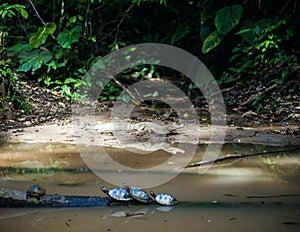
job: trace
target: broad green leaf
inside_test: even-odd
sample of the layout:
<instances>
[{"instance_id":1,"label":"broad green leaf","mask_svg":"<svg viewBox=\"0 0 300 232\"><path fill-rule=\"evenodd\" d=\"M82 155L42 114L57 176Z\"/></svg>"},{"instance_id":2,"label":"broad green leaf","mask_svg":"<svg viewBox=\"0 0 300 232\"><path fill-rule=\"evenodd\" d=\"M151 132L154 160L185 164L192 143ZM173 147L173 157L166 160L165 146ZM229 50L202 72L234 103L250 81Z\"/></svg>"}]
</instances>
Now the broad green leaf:
<instances>
[{"instance_id":1,"label":"broad green leaf","mask_svg":"<svg viewBox=\"0 0 300 232\"><path fill-rule=\"evenodd\" d=\"M213 32L204 40L202 48L202 52L205 54L207 53L216 47L222 40L222 38L218 32L219 31L215 31Z\"/></svg>"},{"instance_id":2,"label":"broad green leaf","mask_svg":"<svg viewBox=\"0 0 300 232\"><path fill-rule=\"evenodd\" d=\"M42 60L44 64L49 62L52 58L52 53L48 51L41 51L39 55L40 59Z\"/></svg>"},{"instance_id":3,"label":"broad green leaf","mask_svg":"<svg viewBox=\"0 0 300 232\"><path fill-rule=\"evenodd\" d=\"M20 66L18 67L17 71L22 71L27 72L31 69L33 69L33 71L39 69L41 67L42 63L41 63L39 58L38 57L34 57L30 59L25 62Z\"/></svg>"},{"instance_id":4,"label":"broad green leaf","mask_svg":"<svg viewBox=\"0 0 300 232\"><path fill-rule=\"evenodd\" d=\"M217 12L215 20L215 25L219 33L220 33L224 35L231 31L239 22L241 17L243 13L243 7L240 5L234 5L232 6L228 6L224 7Z\"/></svg>"},{"instance_id":5,"label":"broad green leaf","mask_svg":"<svg viewBox=\"0 0 300 232\"><path fill-rule=\"evenodd\" d=\"M64 48L71 48L71 44L78 42L79 38L80 38L82 29L81 28L80 26L76 26L70 31L66 29L58 35L57 40L60 45Z\"/></svg>"},{"instance_id":6,"label":"broad green leaf","mask_svg":"<svg viewBox=\"0 0 300 232\"><path fill-rule=\"evenodd\" d=\"M53 23L48 23L44 25L46 26L40 27L39 26L38 31L33 34L30 39L30 44L31 44L33 48L37 48L42 44L46 42L48 35L53 34L56 29L56 27L55 23L51 22Z\"/></svg>"},{"instance_id":7,"label":"broad green leaf","mask_svg":"<svg viewBox=\"0 0 300 232\"><path fill-rule=\"evenodd\" d=\"M22 71L26 72L32 69L32 71L34 71L40 68L41 68L42 65L45 64L51 60L52 56L52 55L50 52L46 51L41 51L37 49L30 52L22 54L18 57L22 58L20 60L21 66L16 70L18 71Z\"/></svg>"},{"instance_id":8,"label":"broad green leaf","mask_svg":"<svg viewBox=\"0 0 300 232\"><path fill-rule=\"evenodd\" d=\"M23 44L19 43L7 49L9 57L10 56L14 56L18 54L25 53L29 52L32 48L33 47L29 44Z\"/></svg>"}]
</instances>

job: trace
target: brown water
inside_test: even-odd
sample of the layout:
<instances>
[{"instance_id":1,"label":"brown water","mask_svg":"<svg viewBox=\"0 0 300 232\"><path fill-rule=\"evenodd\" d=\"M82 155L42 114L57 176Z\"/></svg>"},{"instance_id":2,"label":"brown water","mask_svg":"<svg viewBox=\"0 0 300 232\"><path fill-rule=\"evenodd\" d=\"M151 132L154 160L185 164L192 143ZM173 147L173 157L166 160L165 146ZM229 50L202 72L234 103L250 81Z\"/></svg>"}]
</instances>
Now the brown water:
<instances>
[{"instance_id":1,"label":"brown water","mask_svg":"<svg viewBox=\"0 0 300 232\"><path fill-rule=\"evenodd\" d=\"M144 206L140 205L127 205L106 207L80 208L49 208L45 209L31 208L22 208L0 209L0 231L126 231L262 231L300 231L300 151L285 153L279 152L266 157L255 156L232 163L228 162L215 165L204 174L199 175L197 168L187 169L172 180L160 186L151 188L157 192L168 192L175 196L181 202L174 207L161 207L157 205ZM0 150L0 187L25 190L30 184L38 183L47 189L47 193L69 194L76 195L104 195L98 188L102 186L112 187L96 175L86 166L74 145L58 144L2 144ZM125 150L108 148L112 158L123 164L136 168L144 168L151 167L167 160L170 155L166 152L160 151L138 157ZM279 150L284 148L245 144L225 144L220 155L241 153L246 154L264 151ZM192 162L201 160L204 150L204 146L199 146ZM168 175L162 171L158 175Z\"/></svg>"}]
</instances>

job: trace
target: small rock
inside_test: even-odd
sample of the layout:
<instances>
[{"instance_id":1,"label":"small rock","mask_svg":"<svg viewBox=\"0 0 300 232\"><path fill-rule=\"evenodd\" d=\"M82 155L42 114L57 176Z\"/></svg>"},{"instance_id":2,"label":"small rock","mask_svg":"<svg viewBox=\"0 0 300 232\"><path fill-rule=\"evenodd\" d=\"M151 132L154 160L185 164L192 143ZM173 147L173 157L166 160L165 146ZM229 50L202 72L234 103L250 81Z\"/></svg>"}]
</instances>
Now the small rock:
<instances>
[{"instance_id":1,"label":"small rock","mask_svg":"<svg viewBox=\"0 0 300 232\"><path fill-rule=\"evenodd\" d=\"M23 123L24 125L28 127L33 125L32 124L30 121L27 121Z\"/></svg>"},{"instance_id":2,"label":"small rock","mask_svg":"<svg viewBox=\"0 0 300 232\"><path fill-rule=\"evenodd\" d=\"M65 108L66 107L64 103L60 102L58 102L58 106L61 108Z\"/></svg>"}]
</instances>

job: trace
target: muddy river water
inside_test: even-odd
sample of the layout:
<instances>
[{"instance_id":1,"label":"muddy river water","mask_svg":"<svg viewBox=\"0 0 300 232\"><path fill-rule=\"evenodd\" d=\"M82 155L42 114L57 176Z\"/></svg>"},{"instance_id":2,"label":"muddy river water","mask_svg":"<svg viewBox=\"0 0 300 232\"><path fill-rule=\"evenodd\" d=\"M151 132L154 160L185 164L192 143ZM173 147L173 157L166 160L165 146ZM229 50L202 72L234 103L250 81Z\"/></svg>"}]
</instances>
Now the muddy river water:
<instances>
[{"instance_id":1,"label":"muddy river water","mask_svg":"<svg viewBox=\"0 0 300 232\"><path fill-rule=\"evenodd\" d=\"M198 167L185 169L174 178L161 185L146 188L147 191L164 192L174 195L180 203L173 207L160 206L155 204L147 205L123 205L104 207L80 208L0 208L0 231L10 232L17 231L132 231L280 231L300 231L300 151L288 152L280 152L292 147L281 147L246 144L225 144L222 148L220 156L231 154L250 154L265 151L279 151L269 155L255 156L215 164L205 172L200 174ZM17 144L3 143L0 147L0 187L13 189L26 190L28 186L38 183L44 187L50 193L77 195L105 196L100 190L101 186L112 187L113 185L104 180L90 170L80 155L76 146L67 144L41 143L32 144L22 143ZM146 154L139 155L125 149L107 148L107 152L111 158L125 166L129 166L141 172L146 169L167 161L173 155L161 150ZM196 162L201 160L206 146L199 145L195 154L190 162ZM118 176L124 181L122 171L105 169L105 173ZM157 178L161 178L169 174L161 170L156 170ZM141 174L140 185L147 186L145 178Z\"/></svg>"}]
</instances>

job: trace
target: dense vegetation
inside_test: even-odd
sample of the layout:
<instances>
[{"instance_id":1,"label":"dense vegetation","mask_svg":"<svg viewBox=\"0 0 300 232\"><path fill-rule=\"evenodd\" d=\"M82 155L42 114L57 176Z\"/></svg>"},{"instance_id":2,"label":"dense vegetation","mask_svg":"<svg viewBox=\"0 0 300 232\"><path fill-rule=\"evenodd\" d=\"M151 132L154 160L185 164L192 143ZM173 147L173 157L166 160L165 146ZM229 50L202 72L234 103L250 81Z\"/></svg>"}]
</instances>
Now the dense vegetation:
<instances>
[{"instance_id":1,"label":"dense vegetation","mask_svg":"<svg viewBox=\"0 0 300 232\"><path fill-rule=\"evenodd\" d=\"M26 99L20 99L14 84L26 81L21 74L25 73L29 80L57 90L71 101L81 98L76 93L76 89L81 85L88 85L83 77L91 65L101 57L124 46L146 42L155 42L173 45L186 50L201 59L211 71L220 83L230 83L242 78L248 78L254 75L259 75L264 69L274 67L279 68L281 82L287 76L290 70L286 67L299 67L299 52L300 38L299 34L300 18L300 5L297 0L278 1L268 0L236 0L232 1L210 0L102 0L59 0L55 1L17 0L0 3L0 76L1 91L0 102L1 108L8 108L12 105L26 109ZM129 70L131 77L137 78L158 77L161 71L150 65ZM101 99L114 99L121 91L121 87L115 82L110 82L107 87Z\"/></svg>"}]
</instances>

